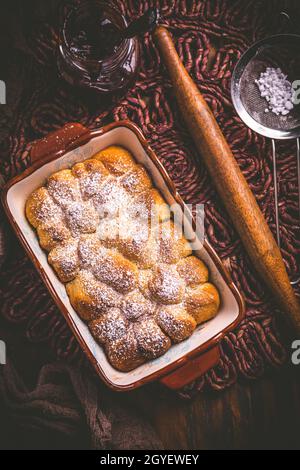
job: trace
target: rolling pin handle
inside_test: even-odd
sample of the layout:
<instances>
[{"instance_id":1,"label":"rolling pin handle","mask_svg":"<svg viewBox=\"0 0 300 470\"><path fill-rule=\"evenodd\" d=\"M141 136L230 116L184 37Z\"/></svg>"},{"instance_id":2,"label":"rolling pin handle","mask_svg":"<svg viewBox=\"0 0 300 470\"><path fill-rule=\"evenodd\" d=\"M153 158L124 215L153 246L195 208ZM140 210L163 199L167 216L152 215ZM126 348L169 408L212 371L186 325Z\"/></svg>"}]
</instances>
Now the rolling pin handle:
<instances>
[{"instance_id":1,"label":"rolling pin handle","mask_svg":"<svg viewBox=\"0 0 300 470\"><path fill-rule=\"evenodd\" d=\"M251 190L217 122L213 113L193 80L188 73L179 57L170 33L166 28L159 26L154 31L153 36L170 77L180 110L197 148L210 174L212 180L226 208L250 258L256 269L286 314L297 335L300 335L300 305L291 284L280 250L254 195Z\"/></svg>"}]
</instances>

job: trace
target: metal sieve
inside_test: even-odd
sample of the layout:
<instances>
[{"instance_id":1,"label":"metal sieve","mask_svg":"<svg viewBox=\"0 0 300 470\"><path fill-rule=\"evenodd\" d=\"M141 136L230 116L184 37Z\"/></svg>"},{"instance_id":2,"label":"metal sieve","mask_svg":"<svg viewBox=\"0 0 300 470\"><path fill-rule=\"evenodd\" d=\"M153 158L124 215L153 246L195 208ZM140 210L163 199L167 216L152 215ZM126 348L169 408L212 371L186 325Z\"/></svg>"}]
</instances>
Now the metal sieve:
<instances>
[{"instance_id":1,"label":"metal sieve","mask_svg":"<svg viewBox=\"0 0 300 470\"><path fill-rule=\"evenodd\" d=\"M299 221L300 219L300 105L296 105L288 116L277 115L270 111L266 112L268 105L267 101L262 97L255 81L267 67L280 68L288 77L289 81L293 82L300 79L300 36L292 34L280 34L260 41L256 43L246 51L237 64L233 73L231 89L233 104L238 114L245 124L254 131L264 136L272 139L272 148L274 183L275 215L277 239L279 248L281 244L279 216L277 162L276 140L296 139L297 147L297 163L299 206ZM292 281L292 284L297 284L300 280Z\"/></svg>"}]
</instances>

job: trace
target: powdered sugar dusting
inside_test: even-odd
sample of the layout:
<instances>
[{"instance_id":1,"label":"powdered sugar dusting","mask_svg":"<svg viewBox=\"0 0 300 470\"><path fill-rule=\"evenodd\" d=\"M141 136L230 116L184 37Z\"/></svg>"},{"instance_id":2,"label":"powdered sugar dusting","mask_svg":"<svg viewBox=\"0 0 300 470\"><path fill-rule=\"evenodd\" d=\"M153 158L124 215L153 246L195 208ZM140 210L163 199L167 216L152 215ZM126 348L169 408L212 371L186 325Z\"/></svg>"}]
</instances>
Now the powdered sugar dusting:
<instances>
[{"instance_id":1,"label":"powdered sugar dusting","mask_svg":"<svg viewBox=\"0 0 300 470\"><path fill-rule=\"evenodd\" d=\"M80 238L79 245L79 255L82 267L86 269L87 268L93 267L100 263L105 256L107 256L107 250L103 246L98 238L99 237L95 234L91 235L85 235Z\"/></svg>"},{"instance_id":2,"label":"powdered sugar dusting","mask_svg":"<svg viewBox=\"0 0 300 470\"><path fill-rule=\"evenodd\" d=\"M141 167L137 167L136 169L131 172L127 173L121 180L122 185L130 194L136 193L140 193L151 187L152 185L151 181L145 170Z\"/></svg>"},{"instance_id":3,"label":"powdered sugar dusting","mask_svg":"<svg viewBox=\"0 0 300 470\"><path fill-rule=\"evenodd\" d=\"M113 289L105 284L100 282L96 280L92 273L86 270L82 270L79 274L81 283L83 287L84 291L88 293L95 305L99 310L101 312L106 313L107 309L113 307L117 307L120 305L121 301L120 295Z\"/></svg>"},{"instance_id":4,"label":"powdered sugar dusting","mask_svg":"<svg viewBox=\"0 0 300 470\"><path fill-rule=\"evenodd\" d=\"M110 342L115 341L125 336L127 332L129 325L125 318L121 313L119 309L115 308L110 308L107 312L105 316L95 320L91 322L90 326L93 334L98 341L103 344Z\"/></svg>"},{"instance_id":5,"label":"powdered sugar dusting","mask_svg":"<svg viewBox=\"0 0 300 470\"><path fill-rule=\"evenodd\" d=\"M27 202L27 211L27 215L30 215L30 220L33 224L33 225L50 222L53 223L59 223L63 218L63 213L61 209L54 201L50 195L46 188L42 187L35 191L31 196ZM33 217L36 220L32 220ZM29 210L30 214L28 214Z\"/></svg>"},{"instance_id":6,"label":"powdered sugar dusting","mask_svg":"<svg viewBox=\"0 0 300 470\"><path fill-rule=\"evenodd\" d=\"M138 345L135 333L131 327L128 331L125 337L107 344L106 349L109 359L113 365L115 367L120 370L127 371L134 369L145 361L145 359Z\"/></svg>"},{"instance_id":7,"label":"powdered sugar dusting","mask_svg":"<svg viewBox=\"0 0 300 470\"><path fill-rule=\"evenodd\" d=\"M128 292L136 287L137 281L137 271L136 266L124 259L122 259L120 255L117 255L110 251L110 256L102 259L100 263L96 265L93 269L96 278L105 283L111 286L115 289L120 292Z\"/></svg>"},{"instance_id":8,"label":"powdered sugar dusting","mask_svg":"<svg viewBox=\"0 0 300 470\"><path fill-rule=\"evenodd\" d=\"M57 173L48 179L47 189L49 193L53 198L60 206L65 207L74 201L77 201L81 199L81 195L79 183L71 173L67 173L65 174L69 176L64 179L64 173L68 170L62 170L62 172Z\"/></svg>"},{"instance_id":9,"label":"powdered sugar dusting","mask_svg":"<svg viewBox=\"0 0 300 470\"><path fill-rule=\"evenodd\" d=\"M139 323L136 323L134 327L138 345L144 356L148 359L154 359L160 356L166 352L170 348L171 344L170 340L162 331L157 324L154 319L149 319Z\"/></svg>"},{"instance_id":10,"label":"powdered sugar dusting","mask_svg":"<svg viewBox=\"0 0 300 470\"><path fill-rule=\"evenodd\" d=\"M196 322L186 311L183 307L177 306L170 307L166 307L159 309L157 316L157 322L162 329L173 341L177 342L181 341L185 339L191 335L196 326Z\"/></svg>"},{"instance_id":11,"label":"powdered sugar dusting","mask_svg":"<svg viewBox=\"0 0 300 470\"><path fill-rule=\"evenodd\" d=\"M83 233L91 233L95 232L99 223L99 219L98 215L93 206L90 202L77 201L69 204L66 210L66 220L69 227L75 237Z\"/></svg>"},{"instance_id":12,"label":"powdered sugar dusting","mask_svg":"<svg viewBox=\"0 0 300 470\"><path fill-rule=\"evenodd\" d=\"M81 178L80 181L80 185L83 196L83 197L87 199L97 194L98 191L103 181L103 176L99 173L93 173L88 175Z\"/></svg>"},{"instance_id":13,"label":"powdered sugar dusting","mask_svg":"<svg viewBox=\"0 0 300 470\"><path fill-rule=\"evenodd\" d=\"M152 302L144 297L139 291L134 291L126 296L123 300L121 305L121 309L124 314L129 321L134 321L143 316L147 316L154 315L156 309L156 305Z\"/></svg>"},{"instance_id":14,"label":"powdered sugar dusting","mask_svg":"<svg viewBox=\"0 0 300 470\"><path fill-rule=\"evenodd\" d=\"M119 185L115 178L110 178L105 181L97 193L93 198L93 202L101 218L102 217L114 217L118 216L121 212L125 212L126 207L130 207L133 203L133 200L123 187Z\"/></svg>"},{"instance_id":15,"label":"powdered sugar dusting","mask_svg":"<svg viewBox=\"0 0 300 470\"><path fill-rule=\"evenodd\" d=\"M54 268L63 282L68 281L75 277L79 269L79 261L77 251L78 241L73 239L69 239L69 240L59 245L52 250L49 254L48 258L49 262Z\"/></svg>"},{"instance_id":16,"label":"powdered sugar dusting","mask_svg":"<svg viewBox=\"0 0 300 470\"><path fill-rule=\"evenodd\" d=\"M152 277L149 283L149 288L152 293L156 299L163 303L170 304L176 304L182 301L185 289L185 285L183 281L178 274L176 270L172 267L160 266L156 271Z\"/></svg>"}]
</instances>

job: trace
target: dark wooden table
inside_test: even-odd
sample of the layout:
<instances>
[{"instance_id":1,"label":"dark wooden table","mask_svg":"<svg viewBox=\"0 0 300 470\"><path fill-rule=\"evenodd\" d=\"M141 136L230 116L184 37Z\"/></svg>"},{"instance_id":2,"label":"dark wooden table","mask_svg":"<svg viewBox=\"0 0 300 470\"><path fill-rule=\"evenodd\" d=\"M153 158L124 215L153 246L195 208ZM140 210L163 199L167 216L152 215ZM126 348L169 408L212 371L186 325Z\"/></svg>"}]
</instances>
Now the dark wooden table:
<instances>
[{"instance_id":1,"label":"dark wooden table","mask_svg":"<svg viewBox=\"0 0 300 470\"><path fill-rule=\"evenodd\" d=\"M254 382L241 382L223 393L203 392L191 401L182 401L166 390L163 394L158 393L155 386L146 387L128 394L120 394L120 402L129 403L152 422L163 442L166 449L193 449L197 450L208 449L300 449L300 366L287 366L278 370L269 372L261 379ZM24 431L11 422L8 411L0 403L0 449L27 449L88 448L88 438L85 428L76 439L68 440L54 434ZM33 385L37 372L44 361L51 359L46 350L41 346L30 345L19 331L0 319L0 338L6 340L8 344L15 344L19 346L11 349L11 354L18 368L22 370L28 383ZM37 354L37 346L41 353Z\"/></svg>"},{"instance_id":2,"label":"dark wooden table","mask_svg":"<svg viewBox=\"0 0 300 470\"><path fill-rule=\"evenodd\" d=\"M155 424L167 448L193 449L300 449L300 436L299 432L300 418L300 375L298 371L286 368L269 375L253 383L239 383L223 393L201 393L192 403L182 403L177 400L173 399L158 404L152 403L155 411Z\"/></svg>"}]
</instances>

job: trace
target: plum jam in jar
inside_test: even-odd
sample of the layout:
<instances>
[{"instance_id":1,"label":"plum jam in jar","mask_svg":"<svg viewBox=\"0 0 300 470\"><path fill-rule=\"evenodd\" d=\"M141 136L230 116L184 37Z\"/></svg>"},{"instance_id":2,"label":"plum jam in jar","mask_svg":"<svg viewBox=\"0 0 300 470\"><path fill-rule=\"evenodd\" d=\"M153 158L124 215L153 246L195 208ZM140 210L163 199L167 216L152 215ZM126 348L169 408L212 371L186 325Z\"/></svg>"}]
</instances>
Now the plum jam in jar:
<instances>
[{"instance_id":1,"label":"plum jam in jar","mask_svg":"<svg viewBox=\"0 0 300 470\"><path fill-rule=\"evenodd\" d=\"M115 40L121 36L118 32L126 27L127 23L123 15L109 2L91 0L84 1L66 11L62 21L58 57L58 67L60 75L70 84L81 89L100 96L107 95L118 97L124 94L133 82L138 68L139 50L137 38Z\"/></svg>"}]
</instances>

